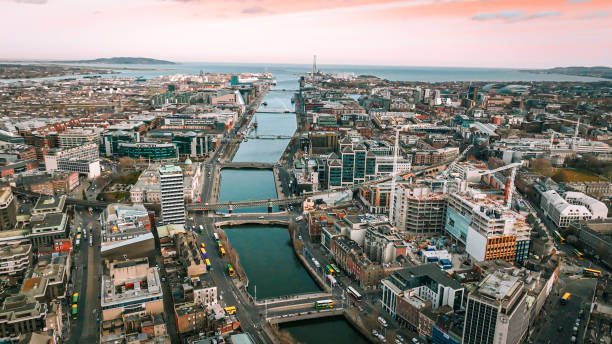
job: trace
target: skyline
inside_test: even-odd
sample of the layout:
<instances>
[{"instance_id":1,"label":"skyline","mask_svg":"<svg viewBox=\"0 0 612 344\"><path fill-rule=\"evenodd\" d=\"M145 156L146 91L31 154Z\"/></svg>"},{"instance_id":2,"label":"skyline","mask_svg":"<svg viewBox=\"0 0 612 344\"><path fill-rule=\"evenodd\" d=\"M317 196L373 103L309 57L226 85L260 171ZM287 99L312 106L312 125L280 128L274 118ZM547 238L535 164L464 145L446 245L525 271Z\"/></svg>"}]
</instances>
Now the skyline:
<instances>
[{"instance_id":1,"label":"skyline","mask_svg":"<svg viewBox=\"0 0 612 344\"><path fill-rule=\"evenodd\" d=\"M116 56L140 56L182 62L260 63L311 64L313 54L318 55L320 65L516 68L545 68L561 66L611 66L608 53L612 48L611 4L603 0L545 0L536 2L503 0L449 0L379 1L345 0L303 2L270 0L201 1L195 0L134 0L126 4L118 0L81 2L74 0L0 0L4 31L14 33L0 37L4 60L46 60L85 59ZM23 26L24 21L35 25Z\"/></svg>"}]
</instances>

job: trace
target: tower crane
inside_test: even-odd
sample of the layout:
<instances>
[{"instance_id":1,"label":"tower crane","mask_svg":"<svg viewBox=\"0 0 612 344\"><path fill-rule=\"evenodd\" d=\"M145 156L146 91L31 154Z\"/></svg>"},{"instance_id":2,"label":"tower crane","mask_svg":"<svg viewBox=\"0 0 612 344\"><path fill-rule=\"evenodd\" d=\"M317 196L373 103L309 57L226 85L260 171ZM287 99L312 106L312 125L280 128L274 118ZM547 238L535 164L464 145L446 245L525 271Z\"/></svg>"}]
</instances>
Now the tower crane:
<instances>
[{"instance_id":1,"label":"tower crane","mask_svg":"<svg viewBox=\"0 0 612 344\"><path fill-rule=\"evenodd\" d=\"M442 179L446 179L448 175L452 170L456 164L460 161L473 146L473 144L470 144L455 158L441 174L440 177Z\"/></svg>"},{"instance_id":2,"label":"tower crane","mask_svg":"<svg viewBox=\"0 0 612 344\"><path fill-rule=\"evenodd\" d=\"M505 208L510 210L512 202L512 194L514 191L514 181L516 173L518 167L522 166L523 162L522 160L521 162L513 163L491 170L483 170L477 172L479 176L490 175L508 169L512 169L511 174L507 179L506 183L505 192L504 191L505 197L505 202L506 200Z\"/></svg>"}]
</instances>

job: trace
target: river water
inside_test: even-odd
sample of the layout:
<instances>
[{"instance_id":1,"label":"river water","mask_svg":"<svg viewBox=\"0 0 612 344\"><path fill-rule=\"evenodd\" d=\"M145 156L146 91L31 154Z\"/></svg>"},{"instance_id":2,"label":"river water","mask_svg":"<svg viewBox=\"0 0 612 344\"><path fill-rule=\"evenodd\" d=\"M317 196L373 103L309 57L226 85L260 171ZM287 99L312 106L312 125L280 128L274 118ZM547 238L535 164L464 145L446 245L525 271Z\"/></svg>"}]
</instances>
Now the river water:
<instances>
[{"instance_id":1,"label":"river water","mask_svg":"<svg viewBox=\"0 0 612 344\"><path fill-rule=\"evenodd\" d=\"M249 279L248 292L260 299L321 291L294 253L287 229L281 226L255 225L243 225L239 226L223 227L232 246L239 255L240 262ZM276 198L276 190L272 172L268 170L224 169L221 173L219 201L234 201ZM293 109L291 101L294 92L277 90L296 88L297 78L291 82L287 79L267 94L264 100L268 106L261 105L253 120L258 122L256 135L285 135L290 136L296 131L296 120L295 113L264 113L267 111ZM367 343L366 339L358 332L342 317L338 317L286 324L282 328L288 330L300 343L349 343L354 344ZM290 139L278 139L251 139L242 143L233 159L236 162L256 162L277 163ZM267 212L266 206L257 208L235 209L234 212Z\"/></svg>"},{"instance_id":2,"label":"river water","mask_svg":"<svg viewBox=\"0 0 612 344\"><path fill-rule=\"evenodd\" d=\"M288 331L294 339L301 343L332 344L338 343L339 344L347 343L354 344L365 344L370 342L355 329L342 317L334 317L332 318L326 318L287 323L281 325L279 329Z\"/></svg>"}]
</instances>

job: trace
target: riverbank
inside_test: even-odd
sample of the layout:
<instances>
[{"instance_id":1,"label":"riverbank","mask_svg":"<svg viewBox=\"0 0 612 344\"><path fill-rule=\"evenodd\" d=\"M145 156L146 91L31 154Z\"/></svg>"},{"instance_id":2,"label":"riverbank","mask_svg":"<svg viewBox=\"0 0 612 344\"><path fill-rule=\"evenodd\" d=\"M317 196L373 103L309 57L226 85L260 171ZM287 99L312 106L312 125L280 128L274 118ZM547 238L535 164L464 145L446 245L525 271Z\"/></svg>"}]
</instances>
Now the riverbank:
<instances>
[{"instance_id":1,"label":"riverbank","mask_svg":"<svg viewBox=\"0 0 612 344\"><path fill-rule=\"evenodd\" d=\"M290 232L290 236L293 250L295 254L305 267L309 274L313 278L320 288L329 293L331 293L332 289L314 269L309 263L307 259L303 256L303 249L304 245L294 236L297 235L297 230L293 233Z\"/></svg>"}]
</instances>

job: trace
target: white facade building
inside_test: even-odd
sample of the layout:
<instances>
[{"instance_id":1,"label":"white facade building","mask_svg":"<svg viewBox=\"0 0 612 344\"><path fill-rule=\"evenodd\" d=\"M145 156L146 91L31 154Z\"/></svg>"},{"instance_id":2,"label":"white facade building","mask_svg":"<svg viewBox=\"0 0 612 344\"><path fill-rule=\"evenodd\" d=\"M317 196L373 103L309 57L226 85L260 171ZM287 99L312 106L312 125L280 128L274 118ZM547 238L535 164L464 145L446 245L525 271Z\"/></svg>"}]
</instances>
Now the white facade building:
<instances>
[{"instance_id":1,"label":"white facade building","mask_svg":"<svg viewBox=\"0 0 612 344\"><path fill-rule=\"evenodd\" d=\"M166 165L159 168L161 196L162 219L164 224L185 224L185 208L184 201L183 172L180 167L173 165Z\"/></svg>"},{"instance_id":2,"label":"white facade building","mask_svg":"<svg viewBox=\"0 0 612 344\"><path fill-rule=\"evenodd\" d=\"M78 172L87 175L90 179L98 176L101 174L98 145L95 143L91 143L83 145L48 153L44 157L45 167L48 172L59 170Z\"/></svg>"},{"instance_id":3,"label":"white facade building","mask_svg":"<svg viewBox=\"0 0 612 344\"><path fill-rule=\"evenodd\" d=\"M544 212L553 222L558 228L567 228L571 223L598 218L607 218L608 211L606 206L601 202L591 197L579 192L569 192L565 193L565 198L553 190L549 190L541 194L540 207Z\"/></svg>"}]
</instances>

